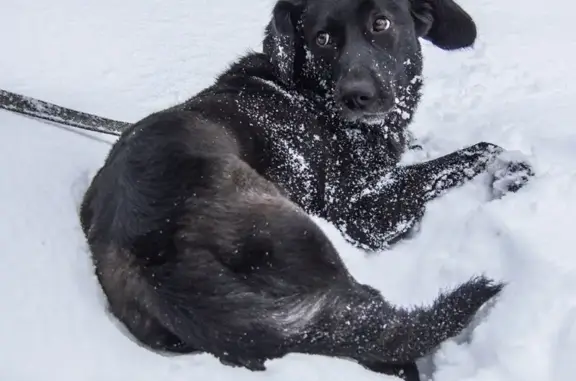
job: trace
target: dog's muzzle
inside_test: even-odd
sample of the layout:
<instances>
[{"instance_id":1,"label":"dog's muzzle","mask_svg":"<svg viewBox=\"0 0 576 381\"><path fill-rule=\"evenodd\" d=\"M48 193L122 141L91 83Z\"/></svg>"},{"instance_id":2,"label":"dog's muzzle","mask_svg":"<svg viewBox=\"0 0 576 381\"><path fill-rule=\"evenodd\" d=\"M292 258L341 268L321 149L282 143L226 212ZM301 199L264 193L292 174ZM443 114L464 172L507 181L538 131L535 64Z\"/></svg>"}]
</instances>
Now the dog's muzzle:
<instances>
[{"instance_id":1,"label":"dog's muzzle","mask_svg":"<svg viewBox=\"0 0 576 381\"><path fill-rule=\"evenodd\" d=\"M395 95L391 86L387 85L377 87L377 82L368 75L361 75L349 76L341 80L336 95L336 100L339 104L344 118L350 120L369 119L382 118L392 109L395 103Z\"/></svg>"}]
</instances>

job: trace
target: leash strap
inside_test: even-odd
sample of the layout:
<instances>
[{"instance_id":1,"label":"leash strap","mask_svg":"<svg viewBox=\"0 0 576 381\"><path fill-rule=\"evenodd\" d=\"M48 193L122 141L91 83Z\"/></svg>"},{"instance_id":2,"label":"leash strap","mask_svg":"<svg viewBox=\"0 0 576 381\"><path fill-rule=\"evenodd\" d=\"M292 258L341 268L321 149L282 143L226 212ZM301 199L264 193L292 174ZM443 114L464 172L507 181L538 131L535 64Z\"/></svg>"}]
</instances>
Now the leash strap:
<instances>
[{"instance_id":1,"label":"leash strap","mask_svg":"<svg viewBox=\"0 0 576 381\"><path fill-rule=\"evenodd\" d=\"M130 123L123 122L102 117L74 110L33 98L14 93L0 89L0 108L23 115L82 129L112 135L119 136L122 131L128 127Z\"/></svg>"}]
</instances>

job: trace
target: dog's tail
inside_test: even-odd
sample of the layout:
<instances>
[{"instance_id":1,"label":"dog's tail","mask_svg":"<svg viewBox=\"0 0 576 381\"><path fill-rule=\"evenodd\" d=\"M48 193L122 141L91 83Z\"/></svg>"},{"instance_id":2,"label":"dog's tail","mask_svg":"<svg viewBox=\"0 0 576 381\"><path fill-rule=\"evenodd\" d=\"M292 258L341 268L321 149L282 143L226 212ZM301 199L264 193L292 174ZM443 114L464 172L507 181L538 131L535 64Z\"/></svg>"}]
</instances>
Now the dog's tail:
<instances>
[{"instance_id":1,"label":"dog's tail","mask_svg":"<svg viewBox=\"0 0 576 381\"><path fill-rule=\"evenodd\" d=\"M432 306L415 308L409 311L404 309L392 308L384 328L380 343L383 347L385 360L391 363L406 363L414 361L428 354L438 347L442 342L459 334L469 325L477 312L481 307L503 289L504 284L494 282L484 277L478 277L472 279L450 292L441 294Z\"/></svg>"}]
</instances>

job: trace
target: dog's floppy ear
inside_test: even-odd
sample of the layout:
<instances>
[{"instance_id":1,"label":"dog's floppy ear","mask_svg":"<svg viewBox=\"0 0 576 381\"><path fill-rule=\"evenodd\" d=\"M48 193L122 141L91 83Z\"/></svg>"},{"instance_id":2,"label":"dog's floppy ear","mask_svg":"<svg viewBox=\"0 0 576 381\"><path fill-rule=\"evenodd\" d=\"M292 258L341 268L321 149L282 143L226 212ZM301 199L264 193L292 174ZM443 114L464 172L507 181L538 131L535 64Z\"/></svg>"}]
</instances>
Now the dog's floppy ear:
<instances>
[{"instance_id":1,"label":"dog's floppy ear","mask_svg":"<svg viewBox=\"0 0 576 381\"><path fill-rule=\"evenodd\" d=\"M471 16L452 0L410 0L411 6L411 10L415 25L417 35L431 42L436 46L445 50L454 50L472 46L476 39L477 33L476 26Z\"/></svg>"},{"instance_id":2,"label":"dog's floppy ear","mask_svg":"<svg viewBox=\"0 0 576 381\"><path fill-rule=\"evenodd\" d=\"M292 86L294 83L294 75L296 55L296 46L299 42L298 40L296 27L301 15L303 5L300 0L281 0L276 3L272 13L272 19L266 29L266 33L263 45L264 53L269 56L272 63L277 68L277 73L281 81L287 85Z\"/></svg>"}]
</instances>

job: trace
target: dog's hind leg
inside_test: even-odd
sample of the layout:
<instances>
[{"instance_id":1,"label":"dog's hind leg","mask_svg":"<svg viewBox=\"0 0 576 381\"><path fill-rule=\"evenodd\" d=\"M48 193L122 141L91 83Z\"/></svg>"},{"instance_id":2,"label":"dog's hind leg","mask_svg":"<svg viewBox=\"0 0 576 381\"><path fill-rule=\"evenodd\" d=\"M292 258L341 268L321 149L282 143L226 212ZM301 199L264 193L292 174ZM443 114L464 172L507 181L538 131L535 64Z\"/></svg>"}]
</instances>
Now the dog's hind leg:
<instances>
[{"instance_id":1,"label":"dog's hind leg","mask_svg":"<svg viewBox=\"0 0 576 381\"><path fill-rule=\"evenodd\" d=\"M411 381L415 380L415 367L411 364L436 350L444 342L459 335L470 323L479 309L487 302L500 293L504 284L495 283L486 278L480 277L471 280L450 291L441 293L432 305L405 309L390 304L374 289L365 285L335 287L315 324L302 334L298 341L293 341L292 351L303 353L335 356L354 359L363 365L389 372L404 370Z\"/></svg>"}]
</instances>

